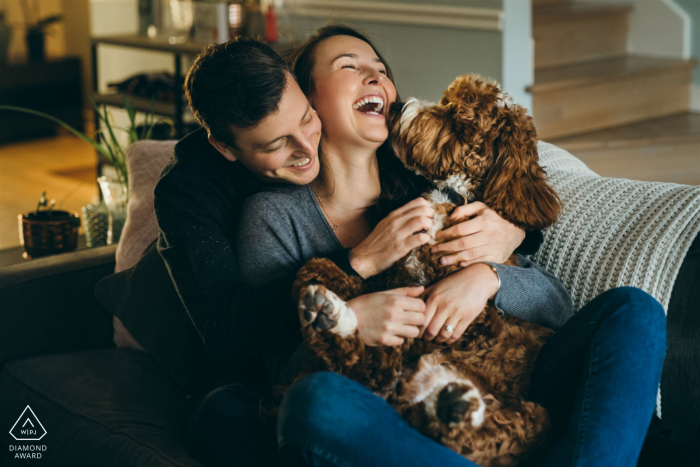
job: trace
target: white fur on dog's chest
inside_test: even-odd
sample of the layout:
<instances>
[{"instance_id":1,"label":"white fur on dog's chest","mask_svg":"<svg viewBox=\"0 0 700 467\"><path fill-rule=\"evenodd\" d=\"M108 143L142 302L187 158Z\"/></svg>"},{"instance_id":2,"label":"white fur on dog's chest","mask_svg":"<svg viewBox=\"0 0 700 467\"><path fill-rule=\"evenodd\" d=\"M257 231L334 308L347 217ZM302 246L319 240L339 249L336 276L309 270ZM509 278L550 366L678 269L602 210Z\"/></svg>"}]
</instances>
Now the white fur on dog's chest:
<instances>
[{"instance_id":1,"label":"white fur on dog's chest","mask_svg":"<svg viewBox=\"0 0 700 467\"><path fill-rule=\"evenodd\" d=\"M437 207L439 205L452 203L448 195L441 191L442 188L449 188L468 199L469 200L473 198L470 181L465 174L457 174L449 177L445 180L436 182L437 187L430 192L427 197L436 213L433 219L433 226L425 232L432 238L427 244L433 246L436 242L435 237L437 233L444 228L447 218L447 214L439 213ZM404 265L409 274L421 285L428 285L428 280L425 273L426 264L420 260L418 253L419 249L414 249L408 255L405 260Z\"/></svg>"}]
</instances>

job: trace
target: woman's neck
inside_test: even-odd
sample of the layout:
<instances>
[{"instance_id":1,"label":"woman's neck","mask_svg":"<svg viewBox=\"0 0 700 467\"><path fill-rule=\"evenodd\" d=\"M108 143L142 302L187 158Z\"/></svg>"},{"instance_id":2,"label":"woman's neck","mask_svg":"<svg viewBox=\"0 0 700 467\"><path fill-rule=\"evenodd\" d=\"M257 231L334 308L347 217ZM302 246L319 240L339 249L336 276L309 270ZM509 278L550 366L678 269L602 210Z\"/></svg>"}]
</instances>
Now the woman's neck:
<instances>
[{"instance_id":1,"label":"woman's neck","mask_svg":"<svg viewBox=\"0 0 700 467\"><path fill-rule=\"evenodd\" d=\"M350 150L339 151L331 145L324 144L322 149L324 155L319 176L311 183L318 197L322 197L324 203L333 207L335 211L339 211L349 216L358 210L376 203L379 198L381 190L376 154L376 150L361 148Z\"/></svg>"}]
</instances>

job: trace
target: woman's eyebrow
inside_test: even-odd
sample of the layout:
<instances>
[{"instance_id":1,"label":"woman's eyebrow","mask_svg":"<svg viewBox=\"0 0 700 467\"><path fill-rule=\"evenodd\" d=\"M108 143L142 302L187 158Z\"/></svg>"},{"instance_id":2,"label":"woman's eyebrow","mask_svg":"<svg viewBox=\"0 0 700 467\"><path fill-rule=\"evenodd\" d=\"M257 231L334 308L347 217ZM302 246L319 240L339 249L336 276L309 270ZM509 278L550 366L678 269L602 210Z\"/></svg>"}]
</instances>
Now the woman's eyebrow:
<instances>
[{"instance_id":1,"label":"woman's eyebrow","mask_svg":"<svg viewBox=\"0 0 700 467\"><path fill-rule=\"evenodd\" d=\"M332 60L331 64L335 62L337 60L341 58L347 57L350 58L357 59L357 55L356 54L348 53L344 53L346 54L341 54L336 57Z\"/></svg>"},{"instance_id":2,"label":"woman's eyebrow","mask_svg":"<svg viewBox=\"0 0 700 467\"><path fill-rule=\"evenodd\" d=\"M351 53L344 53L346 54L341 54L334 58L331 63L332 64L337 60L341 58L349 58L356 59L359 57L355 54ZM377 63L384 63L380 58L376 57L371 60Z\"/></svg>"}]
</instances>

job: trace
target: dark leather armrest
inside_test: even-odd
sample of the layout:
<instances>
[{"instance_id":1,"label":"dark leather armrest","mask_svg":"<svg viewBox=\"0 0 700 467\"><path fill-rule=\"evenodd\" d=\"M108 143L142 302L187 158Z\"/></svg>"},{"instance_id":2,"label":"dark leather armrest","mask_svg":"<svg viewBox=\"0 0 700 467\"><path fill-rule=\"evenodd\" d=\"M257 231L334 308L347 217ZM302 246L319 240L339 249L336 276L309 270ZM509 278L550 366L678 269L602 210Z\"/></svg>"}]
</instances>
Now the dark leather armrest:
<instances>
[{"instance_id":1,"label":"dark leather armrest","mask_svg":"<svg viewBox=\"0 0 700 467\"><path fill-rule=\"evenodd\" d=\"M116 244L42 258L0 268L0 369L9 360L59 352L112 346L112 316L98 304L94 297L95 284L103 277L114 272Z\"/></svg>"}]
</instances>

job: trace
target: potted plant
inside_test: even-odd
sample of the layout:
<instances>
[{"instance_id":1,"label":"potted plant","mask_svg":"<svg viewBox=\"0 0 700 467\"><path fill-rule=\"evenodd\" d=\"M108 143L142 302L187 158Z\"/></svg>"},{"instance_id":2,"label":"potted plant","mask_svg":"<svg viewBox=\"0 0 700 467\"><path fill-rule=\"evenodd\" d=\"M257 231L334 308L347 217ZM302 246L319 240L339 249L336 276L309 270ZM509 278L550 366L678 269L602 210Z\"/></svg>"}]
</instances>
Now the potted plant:
<instances>
[{"instance_id":1,"label":"potted plant","mask_svg":"<svg viewBox=\"0 0 700 467\"><path fill-rule=\"evenodd\" d=\"M78 229L81 223L79 215L75 212L62 210L54 210L55 200L47 203L45 190L41 196L35 211L27 212L19 215L20 242L25 248L24 258L28 259L75 250L78 242Z\"/></svg>"},{"instance_id":2,"label":"potted plant","mask_svg":"<svg viewBox=\"0 0 700 467\"><path fill-rule=\"evenodd\" d=\"M128 175L126 161L126 153L130 145L136 141L150 139L156 125L161 122L169 124L172 132L172 122L167 119L155 117L153 108L155 103L152 99L150 112L146 113L142 122L140 130L136 122L137 111L132 103L123 95L124 108L127 112L129 119L129 128L116 126L109 114L105 105L100 108L96 103L92 102L95 111L103 127L92 138L75 129L61 120L45 113L21 107L0 105L0 110L14 111L32 114L54 121L72 134L89 143L114 166L116 177L99 177L98 182L108 209L109 221L107 244L111 244L118 241L126 216L126 205L128 201ZM118 132L126 133L126 138L121 139L116 136Z\"/></svg>"},{"instance_id":3,"label":"potted plant","mask_svg":"<svg viewBox=\"0 0 700 467\"><path fill-rule=\"evenodd\" d=\"M28 51L30 61L35 61L39 62L44 61L45 55L45 37L49 26L62 20L62 15L54 15L39 19L39 0L21 0L20 3L22 7L26 25L26 40Z\"/></svg>"}]
</instances>

